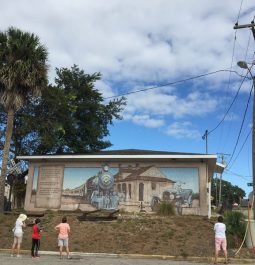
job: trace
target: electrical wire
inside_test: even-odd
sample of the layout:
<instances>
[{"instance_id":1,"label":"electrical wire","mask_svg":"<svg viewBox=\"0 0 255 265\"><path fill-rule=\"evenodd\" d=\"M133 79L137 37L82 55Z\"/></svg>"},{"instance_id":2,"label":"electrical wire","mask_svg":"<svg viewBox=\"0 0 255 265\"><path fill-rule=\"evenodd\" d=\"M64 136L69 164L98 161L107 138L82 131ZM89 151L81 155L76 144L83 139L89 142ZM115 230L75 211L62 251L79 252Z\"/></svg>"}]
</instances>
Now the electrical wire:
<instances>
[{"instance_id":1,"label":"electrical wire","mask_svg":"<svg viewBox=\"0 0 255 265\"><path fill-rule=\"evenodd\" d=\"M250 135L253 129L253 127L251 127L251 128L245 139L245 140L243 144L235 158L231 165L229 167L230 170L231 168L234 164L240 154L244 147L244 146L246 143L248 139L248 138Z\"/></svg>"},{"instance_id":2,"label":"electrical wire","mask_svg":"<svg viewBox=\"0 0 255 265\"><path fill-rule=\"evenodd\" d=\"M227 169L233 157L237 147L239 141L243 126L247 111L249 104L253 89L253 83L252 86L250 90L249 96L246 106L242 121L241 125L237 139L235 146L229 161L228 162L226 166Z\"/></svg>"},{"instance_id":3,"label":"electrical wire","mask_svg":"<svg viewBox=\"0 0 255 265\"><path fill-rule=\"evenodd\" d=\"M230 169L225 169L224 172L225 174L229 174L234 175L240 178L247 180L247 179L251 179L253 177L251 176L244 176L242 175L229 170Z\"/></svg>"},{"instance_id":4,"label":"electrical wire","mask_svg":"<svg viewBox=\"0 0 255 265\"><path fill-rule=\"evenodd\" d=\"M223 117L219 123L211 130L209 131L207 135L208 135L215 131L221 124L225 119L227 115L232 107L237 98L241 88L243 84L249 73L247 72L245 76L244 76L238 89L229 107L225 113Z\"/></svg>"},{"instance_id":5,"label":"electrical wire","mask_svg":"<svg viewBox=\"0 0 255 265\"><path fill-rule=\"evenodd\" d=\"M235 31L235 35L233 48L232 55L231 65L230 69L232 70L233 62L234 53L235 49L235 46L237 42L237 28ZM250 31L248 42L247 45L245 52L244 60L246 61L247 60L248 48L249 50L251 35L252 35ZM240 14L242 4L241 4L238 15L236 24L238 24L238 21ZM229 75L229 81L227 91L229 91L230 82L231 72ZM230 130L231 124L232 123L230 123L227 130L228 134L227 132L228 135ZM229 141L229 136L225 142L224 140L224 147L226 146L228 139ZM220 135L219 139L223 138L221 137L222 133L222 129L221 131L221 135ZM226 97L227 99L227 95L226 93ZM221 146L222 148L222 145Z\"/></svg>"},{"instance_id":6,"label":"electrical wire","mask_svg":"<svg viewBox=\"0 0 255 265\"><path fill-rule=\"evenodd\" d=\"M239 76L243 77L244 79L250 77L240 75L237 71L226 69L221 69L211 72L210 72L203 74L198 75L188 78L175 81L164 84L159 85L134 91L128 92L114 96L112 96L104 98L104 100L121 97L123 96L127 96L131 94L134 94L142 92L168 86L177 84L182 83L193 80L201 78L207 76L215 74L222 72L230 72L234 73Z\"/></svg>"}]
</instances>

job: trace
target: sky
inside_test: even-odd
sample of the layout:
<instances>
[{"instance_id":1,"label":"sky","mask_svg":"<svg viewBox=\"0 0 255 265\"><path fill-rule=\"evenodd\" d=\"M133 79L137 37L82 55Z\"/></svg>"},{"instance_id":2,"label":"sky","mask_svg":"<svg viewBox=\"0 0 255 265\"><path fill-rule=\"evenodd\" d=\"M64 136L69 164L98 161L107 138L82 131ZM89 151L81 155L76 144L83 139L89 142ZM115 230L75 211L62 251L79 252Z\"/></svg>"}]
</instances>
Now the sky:
<instances>
[{"instance_id":1,"label":"sky","mask_svg":"<svg viewBox=\"0 0 255 265\"><path fill-rule=\"evenodd\" d=\"M250 23L255 14L254 0L226 0L222 1L206 0L133 0L46 0L42 1L24 0L0 0L0 30L4 31L11 26L34 33L40 37L41 43L45 45L49 52L49 81L54 84L55 68L70 67L76 64L88 74L100 72L103 78L96 83L96 87L102 94L106 103L126 93L127 104L122 114L123 119L114 121L113 125L109 127L110 135L106 138L114 145L109 149L139 149L194 153L206 153L206 142L201 138L207 129L209 133L207 140L209 154L218 154L220 163L223 159L227 166L222 178L245 190L247 194L253 189L246 184L252 182L251 138L253 91L248 102L252 83L251 78L242 78L248 73L237 66L238 61L254 62L255 42L249 29L234 30L233 27L237 21L240 25ZM250 71L255 75L255 67Z\"/></svg>"}]
</instances>

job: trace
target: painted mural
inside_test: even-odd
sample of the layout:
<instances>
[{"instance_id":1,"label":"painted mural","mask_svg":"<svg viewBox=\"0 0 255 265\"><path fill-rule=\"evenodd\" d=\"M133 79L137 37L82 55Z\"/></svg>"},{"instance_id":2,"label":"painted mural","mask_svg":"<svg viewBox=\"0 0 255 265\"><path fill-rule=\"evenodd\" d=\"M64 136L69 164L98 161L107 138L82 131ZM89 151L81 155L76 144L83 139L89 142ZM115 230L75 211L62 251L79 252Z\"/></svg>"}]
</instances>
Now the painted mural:
<instances>
[{"instance_id":1,"label":"painted mural","mask_svg":"<svg viewBox=\"0 0 255 265\"><path fill-rule=\"evenodd\" d=\"M173 203L176 207L178 213L182 214L183 208L195 208L199 207L199 181L198 168L161 168L153 166L137 167L132 167L110 168L106 165L101 168L64 168L63 188L61 195L61 210L73 210L92 211L98 209L110 210L123 209L130 211L138 211L143 208L147 211L154 211L160 201L167 201ZM33 188L32 195L36 196L36 189L38 174L38 170L35 170L34 175Z\"/></svg>"}]
</instances>

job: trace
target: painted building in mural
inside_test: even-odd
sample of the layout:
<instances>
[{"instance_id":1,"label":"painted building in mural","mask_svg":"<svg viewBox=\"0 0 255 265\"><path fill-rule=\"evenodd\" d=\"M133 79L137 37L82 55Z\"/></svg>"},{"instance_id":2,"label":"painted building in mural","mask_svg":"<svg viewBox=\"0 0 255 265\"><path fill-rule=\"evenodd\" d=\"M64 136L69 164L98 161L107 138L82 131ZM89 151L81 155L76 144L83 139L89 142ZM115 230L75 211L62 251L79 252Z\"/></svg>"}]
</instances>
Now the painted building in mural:
<instances>
[{"instance_id":1,"label":"painted building in mural","mask_svg":"<svg viewBox=\"0 0 255 265\"><path fill-rule=\"evenodd\" d=\"M128 211L139 211L142 206L145 211L154 211L158 203L162 201L167 201L174 204L178 213L183 214L189 214L208 215L210 211L210 179L214 172L219 172L224 169L216 161L217 155L192 154L137 150L120 150L118 151L104 151L83 155L59 155L37 156L24 156L19 158L29 161L29 169L25 205L27 211L63 210L72 211L78 210L83 211L92 211L97 209L110 210L124 209Z\"/></svg>"}]
</instances>

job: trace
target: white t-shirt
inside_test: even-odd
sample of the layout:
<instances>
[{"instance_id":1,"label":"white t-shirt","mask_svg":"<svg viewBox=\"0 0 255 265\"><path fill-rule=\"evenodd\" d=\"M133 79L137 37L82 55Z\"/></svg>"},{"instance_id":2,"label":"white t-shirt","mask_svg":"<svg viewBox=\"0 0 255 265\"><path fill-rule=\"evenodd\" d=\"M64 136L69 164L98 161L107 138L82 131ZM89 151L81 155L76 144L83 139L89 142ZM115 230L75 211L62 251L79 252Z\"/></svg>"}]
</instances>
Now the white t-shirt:
<instances>
[{"instance_id":1,"label":"white t-shirt","mask_svg":"<svg viewBox=\"0 0 255 265\"><path fill-rule=\"evenodd\" d=\"M24 223L20 220L17 220L15 224L15 229L14 233L17 234L22 234L23 232L22 228L23 224Z\"/></svg>"},{"instance_id":2,"label":"white t-shirt","mask_svg":"<svg viewBox=\"0 0 255 265\"><path fill-rule=\"evenodd\" d=\"M214 227L215 234L215 238L226 238L225 231L226 233L226 225L223 223L219 223L219 222L215 224Z\"/></svg>"}]
</instances>

